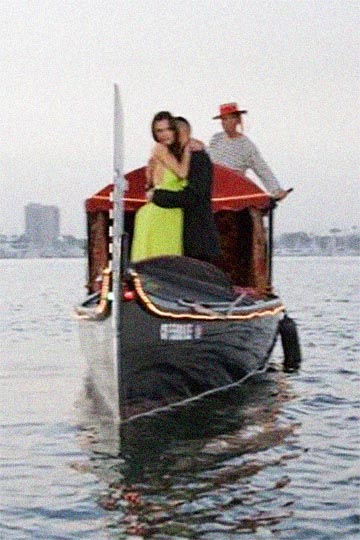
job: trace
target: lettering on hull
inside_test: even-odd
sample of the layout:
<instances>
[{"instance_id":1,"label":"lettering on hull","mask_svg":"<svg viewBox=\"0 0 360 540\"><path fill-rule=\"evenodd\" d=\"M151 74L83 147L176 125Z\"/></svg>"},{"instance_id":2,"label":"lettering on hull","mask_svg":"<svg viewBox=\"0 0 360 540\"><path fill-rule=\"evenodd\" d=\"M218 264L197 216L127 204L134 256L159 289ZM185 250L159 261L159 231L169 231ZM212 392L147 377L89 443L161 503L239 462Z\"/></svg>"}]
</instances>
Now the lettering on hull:
<instances>
[{"instance_id":1,"label":"lettering on hull","mask_svg":"<svg viewBox=\"0 0 360 540\"><path fill-rule=\"evenodd\" d=\"M183 341L196 340L201 338L203 334L203 325L196 323L181 324L175 323L162 323L160 326L160 339L163 341Z\"/></svg>"}]
</instances>

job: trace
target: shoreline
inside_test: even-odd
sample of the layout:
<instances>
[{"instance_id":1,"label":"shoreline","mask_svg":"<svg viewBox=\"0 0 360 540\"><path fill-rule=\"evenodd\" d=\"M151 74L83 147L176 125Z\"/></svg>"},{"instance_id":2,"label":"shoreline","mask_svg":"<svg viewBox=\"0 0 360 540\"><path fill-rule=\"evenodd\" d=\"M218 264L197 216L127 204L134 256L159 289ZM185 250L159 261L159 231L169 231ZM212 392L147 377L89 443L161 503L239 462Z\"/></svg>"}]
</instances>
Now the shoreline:
<instances>
[{"instance_id":1,"label":"shoreline","mask_svg":"<svg viewBox=\"0 0 360 540\"><path fill-rule=\"evenodd\" d=\"M24 256L14 256L11 254L0 254L0 260L23 260L46 259L83 259L87 257L86 252L82 255L78 254L58 255L50 255L42 256L34 254L32 255L28 254ZM326 257L330 258L343 257L360 257L360 253L320 253L322 252L314 253L278 253L274 252L274 257L280 257L278 258L287 257L307 257L305 258L314 257Z\"/></svg>"}]
</instances>

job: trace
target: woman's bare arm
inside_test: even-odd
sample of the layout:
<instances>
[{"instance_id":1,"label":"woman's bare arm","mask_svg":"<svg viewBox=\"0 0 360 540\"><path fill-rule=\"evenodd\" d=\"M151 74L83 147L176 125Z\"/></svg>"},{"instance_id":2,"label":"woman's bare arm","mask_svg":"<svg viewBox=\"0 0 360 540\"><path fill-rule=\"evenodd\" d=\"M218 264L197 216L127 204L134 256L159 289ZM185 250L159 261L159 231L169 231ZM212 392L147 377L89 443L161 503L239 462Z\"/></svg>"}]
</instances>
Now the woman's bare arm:
<instances>
[{"instance_id":1,"label":"woman's bare arm","mask_svg":"<svg viewBox=\"0 0 360 540\"><path fill-rule=\"evenodd\" d=\"M148 162L145 172L146 181L145 188L146 191L154 187L154 176L155 162L154 158L151 157Z\"/></svg>"},{"instance_id":2,"label":"woman's bare arm","mask_svg":"<svg viewBox=\"0 0 360 540\"><path fill-rule=\"evenodd\" d=\"M178 161L169 151L166 146L160 143L157 143L154 148L153 153L153 157L159 160L166 167L172 170L175 174L181 178L187 178L189 170L190 158L190 150L188 146L185 146L181 161Z\"/></svg>"}]
</instances>

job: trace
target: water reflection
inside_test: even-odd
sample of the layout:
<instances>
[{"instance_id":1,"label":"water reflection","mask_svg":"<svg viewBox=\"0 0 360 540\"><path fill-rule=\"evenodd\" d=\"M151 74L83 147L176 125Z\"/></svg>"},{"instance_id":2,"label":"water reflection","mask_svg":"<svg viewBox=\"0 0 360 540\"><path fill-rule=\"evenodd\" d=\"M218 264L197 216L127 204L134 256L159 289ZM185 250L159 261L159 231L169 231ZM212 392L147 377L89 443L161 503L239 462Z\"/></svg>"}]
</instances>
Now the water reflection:
<instances>
[{"instance_id":1,"label":"water reflection","mask_svg":"<svg viewBox=\"0 0 360 540\"><path fill-rule=\"evenodd\" d=\"M79 401L79 439L83 448L87 450L89 458L88 469L96 474L104 487L99 493L98 504L109 512L111 519L109 526L119 538L183 538L220 539L234 538L234 533L263 533L272 536L285 520L291 516L291 507L294 501L286 490L289 480L285 470L288 460L298 457L296 424L282 415L282 405L291 398L285 376L278 371L259 377L236 389L171 412L137 419L119 428L109 421L90 392Z\"/></svg>"}]
</instances>

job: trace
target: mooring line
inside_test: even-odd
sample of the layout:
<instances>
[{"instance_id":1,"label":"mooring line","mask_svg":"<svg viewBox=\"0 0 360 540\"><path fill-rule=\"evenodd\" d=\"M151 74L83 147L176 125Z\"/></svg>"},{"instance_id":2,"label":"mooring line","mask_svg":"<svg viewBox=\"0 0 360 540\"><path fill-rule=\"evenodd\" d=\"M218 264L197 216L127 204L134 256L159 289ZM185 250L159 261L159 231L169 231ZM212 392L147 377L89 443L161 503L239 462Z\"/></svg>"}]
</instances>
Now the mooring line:
<instances>
[{"instance_id":1,"label":"mooring line","mask_svg":"<svg viewBox=\"0 0 360 540\"><path fill-rule=\"evenodd\" d=\"M171 404L160 407L158 407L146 412L136 414L130 417L125 420L120 420L120 425L124 425L129 423L140 418L151 416L161 412L168 412L174 409L188 404L202 399L207 396L212 395L219 392L225 391L238 386L252 376L256 374L260 374L266 372L268 366L267 365L260 370L255 370L247 374L242 378L232 383L230 383L221 387L208 390L195 396L178 401Z\"/></svg>"}]
</instances>

